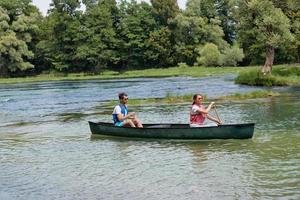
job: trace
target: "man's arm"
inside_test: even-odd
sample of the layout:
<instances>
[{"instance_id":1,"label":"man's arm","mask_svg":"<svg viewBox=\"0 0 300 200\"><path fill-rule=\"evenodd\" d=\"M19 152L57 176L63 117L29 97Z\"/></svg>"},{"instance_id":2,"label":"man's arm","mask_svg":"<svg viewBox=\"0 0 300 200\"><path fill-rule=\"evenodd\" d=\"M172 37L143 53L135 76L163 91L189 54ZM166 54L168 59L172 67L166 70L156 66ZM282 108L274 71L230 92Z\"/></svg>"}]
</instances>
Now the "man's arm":
<instances>
[{"instance_id":1,"label":"man's arm","mask_svg":"<svg viewBox=\"0 0 300 200\"><path fill-rule=\"evenodd\" d=\"M117 116L119 121L122 121L129 118L133 118L135 114L134 112L132 112L128 113L128 114L124 116L120 113L119 112Z\"/></svg>"}]
</instances>

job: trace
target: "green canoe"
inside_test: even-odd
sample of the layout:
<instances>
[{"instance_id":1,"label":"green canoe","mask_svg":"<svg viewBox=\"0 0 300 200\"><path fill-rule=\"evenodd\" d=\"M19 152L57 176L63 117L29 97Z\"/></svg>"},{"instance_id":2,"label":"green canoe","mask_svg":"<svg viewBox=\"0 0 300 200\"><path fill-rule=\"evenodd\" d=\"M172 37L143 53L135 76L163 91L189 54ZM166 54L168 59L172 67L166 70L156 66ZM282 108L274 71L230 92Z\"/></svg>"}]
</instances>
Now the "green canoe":
<instances>
[{"instance_id":1,"label":"green canoe","mask_svg":"<svg viewBox=\"0 0 300 200\"><path fill-rule=\"evenodd\" d=\"M92 134L106 135L110 136L142 138L172 139L185 139L189 140L194 139L247 139L253 137L254 129L254 123L242 124L229 124L217 126L202 127L196 128L190 128L188 124L143 124L144 128L118 127L115 126L111 123L98 122L98 123L93 122L89 121L90 131L91 129Z\"/></svg>"}]
</instances>

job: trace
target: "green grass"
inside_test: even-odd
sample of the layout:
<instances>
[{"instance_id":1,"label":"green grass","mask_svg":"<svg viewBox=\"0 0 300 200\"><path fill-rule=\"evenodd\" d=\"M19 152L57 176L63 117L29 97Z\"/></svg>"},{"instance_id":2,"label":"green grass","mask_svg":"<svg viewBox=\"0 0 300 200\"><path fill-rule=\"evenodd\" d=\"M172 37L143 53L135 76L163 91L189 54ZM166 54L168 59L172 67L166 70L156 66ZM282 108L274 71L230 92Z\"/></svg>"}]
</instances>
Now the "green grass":
<instances>
[{"instance_id":1,"label":"green grass","mask_svg":"<svg viewBox=\"0 0 300 200\"><path fill-rule=\"evenodd\" d=\"M240 84L248 85L263 86L299 86L300 84L300 66L293 65L289 66L285 65L281 65L273 67L272 74L270 75L264 75L259 72L259 68L254 68L250 70L244 71L239 73L238 77L235 79L235 83Z\"/></svg>"},{"instance_id":2,"label":"green grass","mask_svg":"<svg viewBox=\"0 0 300 200\"><path fill-rule=\"evenodd\" d=\"M172 67L168 68L159 68L140 70L132 70L121 73L113 71L105 71L99 75L91 75L83 73L62 74L58 73L54 74L44 74L36 76L31 77L17 78L1 78L0 83L4 84L7 83L20 83L29 82L48 81L52 81L75 80L90 80L94 79L98 80L113 79L128 78L151 77L167 77L182 76L199 77L203 77L215 75L220 75L230 73L236 73L244 71L247 71L251 69L251 67Z\"/></svg>"}]
</instances>

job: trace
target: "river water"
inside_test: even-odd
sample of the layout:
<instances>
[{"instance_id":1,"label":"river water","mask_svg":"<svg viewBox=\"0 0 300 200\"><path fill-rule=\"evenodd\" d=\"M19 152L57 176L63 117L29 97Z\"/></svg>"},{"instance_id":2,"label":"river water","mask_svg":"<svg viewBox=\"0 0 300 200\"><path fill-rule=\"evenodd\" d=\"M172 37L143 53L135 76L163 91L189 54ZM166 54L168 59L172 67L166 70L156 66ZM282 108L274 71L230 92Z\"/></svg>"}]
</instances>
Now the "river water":
<instances>
[{"instance_id":1,"label":"river water","mask_svg":"<svg viewBox=\"0 0 300 200\"><path fill-rule=\"evenodd\" d=\"M234 74L219 77L197 78L178 77L172 78L148 78L100 81L96 80L82 81L67 81L15 84L0 85L0 199L129 199L289 199L300 199L300 88L285 87L281 88L268 88L241 86L233 84ZM210 97L215 97L240 92L270 89L286 94L277 98L226 102L217 102L219 114L226 123L256 122L254 138L249 140L211 140L199 141L149 140L91 137L87 120L111 122L111 114L113 107L107 106L107 102L117 98L118 92L126 91L129 95L129 101L134 98L163 97L169 94L181 95L200 92ZM131 107L144 123L188 123L189 104L178 105L148 105Z\"/></svg>"}]
</instances>

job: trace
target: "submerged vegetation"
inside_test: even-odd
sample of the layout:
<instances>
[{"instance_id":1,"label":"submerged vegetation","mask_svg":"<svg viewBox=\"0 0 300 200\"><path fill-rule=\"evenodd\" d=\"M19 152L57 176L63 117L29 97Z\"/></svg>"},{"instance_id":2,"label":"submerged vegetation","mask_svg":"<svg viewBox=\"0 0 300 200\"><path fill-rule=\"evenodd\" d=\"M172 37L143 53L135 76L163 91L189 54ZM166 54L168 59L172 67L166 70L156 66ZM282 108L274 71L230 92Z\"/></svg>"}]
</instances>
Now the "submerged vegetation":
<instances>
[{"instance_id":1,"label":"submerged vegetation","mask_svg":"<svg viewBox=\"0 0 300 200\"><path fill-rule=\"evenodd\" d=\"M129 101L130 106L136 106L148 104L174 104L187 103L191 103L192 101L193 94L181 95L176 95L168 93L165 98L155 98L135 99L130 99L130 103ZM209 101L240 100L244 100L262 98L270 98L275 97L283 95L277 92L264 90L257 90L259 91L255 91L247 93L235 93L231 95L218 97L218 98L211 99L204 96L204 100ZM112 101L108 102L106 106L113 106L119 103L116 99Z\"/></svg>"},{"instance_id":2,"label":"submerged vegetation","mask_svg":"<svg viewBox=\"0 0 300 200\"><path fill-rule=\"evenodd\" d=\"M239 93L235 93L231 95L227 96L222 96L216 99L219 100L243 100L250 99L265 98L276 97L281 95L281 94L277 92L262 90L258 90L260 91L255 91L247 93L242 93L244 94Z\"/></svg>"},{"instance_id":3,"label":"submerged vegetation","mask_svg":"<svg viewBox=\"0 0 300 200\"><path fill-rule=\"evenodd\" d=\"M272 74L264 75L256 68L247 71L241 72L235 80L235 83L240 84L250 85L261 86L281 86L296 85L300 85L300 66L277 66L273 68Z\"/></svg>"}]
</instances>

